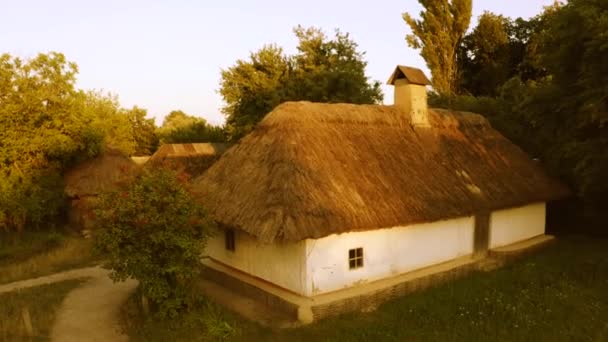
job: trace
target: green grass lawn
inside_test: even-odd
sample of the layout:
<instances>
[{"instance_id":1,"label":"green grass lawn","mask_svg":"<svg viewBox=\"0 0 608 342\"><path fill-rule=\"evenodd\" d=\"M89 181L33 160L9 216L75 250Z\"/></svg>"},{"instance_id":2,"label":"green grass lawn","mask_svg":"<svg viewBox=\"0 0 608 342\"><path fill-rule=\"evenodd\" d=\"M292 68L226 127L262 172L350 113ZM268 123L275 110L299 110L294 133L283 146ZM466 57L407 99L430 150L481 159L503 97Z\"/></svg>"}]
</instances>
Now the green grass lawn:
<instances>
[{"instance_id":1,"label":"green grass lawn","mask_svg":"<svg viewBox=\"0 0 608 342\"><path fill-rule=\"evenodd\" d=\"M81 280L70 280L53 284L45 285L21 290L8 293L0 294L0 341L48 341L48 336L56 315L56 311L64 298L71 290L79 286ZM33 337L29 338L22 314L23 308L27 308L30 318L31 325L33 329Z\"/></svg>"},{"instance_id":2,"label":"green grass lawn","mask_svg":"<svg viewBox=\"0 0 608 342\"><path fill-rule=\"evenodd\" d=\"M479 272L465 278L388 302L372 313L356 313L325 320L302 328L274 331L244 320L216 306L202 302L198 309L179 319L167 321L143 319L133 298L125 310L125 322L133 341L167 341L218 340L225 335L227 340L246 341L499 341L608 341L608 240L573 237L564 237L534 255L492 272Z\"/></svg>"},{"instance_id":3,"label":"green grass lawn","mask_svg":"<svg viewBox=\"0 0 608 342\"><path fill-rule=\"evenodd\" d=\"M59 231L33 231L20 234L12 233L0 233L0 284L46 275L73 268L88 266L93 264L98 260L92 251L92 241L83 238L74 233Z\"/></svg>"}]
</instances>

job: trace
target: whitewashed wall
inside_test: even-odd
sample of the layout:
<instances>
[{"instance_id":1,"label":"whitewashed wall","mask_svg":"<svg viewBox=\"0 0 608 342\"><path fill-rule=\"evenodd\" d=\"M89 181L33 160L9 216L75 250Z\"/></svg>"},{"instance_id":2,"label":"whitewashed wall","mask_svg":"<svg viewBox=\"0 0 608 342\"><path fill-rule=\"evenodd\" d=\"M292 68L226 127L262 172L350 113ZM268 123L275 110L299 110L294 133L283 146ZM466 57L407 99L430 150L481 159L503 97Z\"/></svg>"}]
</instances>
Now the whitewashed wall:
<instances>
[{"instance_id":1,"label":"whitewashed wall","mask_svg":"<svg viewBox=\"0 0 608 342\"><path fill-rule=\"evenodd\" d=\"M531 238L545 233L545 223L546 207L545 203L536 203L531 205L492 212L490 218L490 248L495 248Z\"/></svg>"},{"instance_id":2,"label":"whitewashed wall","mask_svg":"<svg viewBox=\"0 0 608 342\"><path fill-rule=\"evenodd\" d=\"M305 240L298 243L280 244L264 244L259 242L251 236L235 230L235 252L225 250L225 237L222 231L209 240L206 249L206 255L222 263L254 276L265 280L296 293L305 295L305 257L304 253Z\"/></svg>"},{"instance_id":3,"label":"whitewashed wall","mask_svg":"<svg viewBox=\"0 0 608 342\"><path fill-rule=\"evenodd\" d=\"M474 221L473 217L468 217L431 223L362 232L356 232L330 236L316 240L312 239L306 240L306 248L307 262L305 295L312 296L399 274L450 260L460 256L472 254L473 250ZM364 247L364 268L349 271L348 256L349 249Z\"/></svg>"}]
</instances>

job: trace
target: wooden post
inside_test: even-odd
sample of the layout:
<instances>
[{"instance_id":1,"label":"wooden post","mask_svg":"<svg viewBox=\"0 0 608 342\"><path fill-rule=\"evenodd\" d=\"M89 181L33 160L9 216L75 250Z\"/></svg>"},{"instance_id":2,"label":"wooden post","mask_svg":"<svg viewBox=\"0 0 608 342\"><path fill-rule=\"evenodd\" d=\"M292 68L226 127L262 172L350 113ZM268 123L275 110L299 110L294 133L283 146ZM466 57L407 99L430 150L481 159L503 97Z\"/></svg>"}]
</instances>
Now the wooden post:
<instances>
[{"instance_id":1,"label":"wooden post","mask_svg":"<svg viewBox=\"0 0 608 342\"><path fill-rule=\"evenodd\" d=\"M29 310L27 307L23 307L21 313L25 328L27 335L27 336L32 337L34 336L34 333L30 315Z\"/></svg>"},{"instance_id":2,"label":"wooden post","mask_svg":"<svg viewBox=\"0 0 608 342\"><path fill-rule=\"evenodd\" d=\"M141 297L141 301L143 312L147 317L149 314L149 302L147 297L146 297L143 293Z\"/></svg>"}]
</instances>

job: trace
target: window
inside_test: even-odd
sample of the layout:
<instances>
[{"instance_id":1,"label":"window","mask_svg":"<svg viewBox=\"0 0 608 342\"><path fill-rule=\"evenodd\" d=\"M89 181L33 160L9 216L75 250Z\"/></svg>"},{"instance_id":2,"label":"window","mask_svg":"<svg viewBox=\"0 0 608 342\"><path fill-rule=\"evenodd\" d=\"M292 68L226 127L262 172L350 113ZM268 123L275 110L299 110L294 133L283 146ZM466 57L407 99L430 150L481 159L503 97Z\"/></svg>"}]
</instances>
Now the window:
<instances>
[{"instance_id":1,"label":"window","mask_svg":"<svg viewBox=\"0 0 608 342\"><path fill-rule=\"evenodd\" d=\"M358 248L354 249L350 249L349 252L349 269L355 269L362 268L363 266L363 248Z\"/></svg>"},{"instance_id":2,"label":"window","mask_svg":"<svg viewBox=\"0 0 608 342\"><path fill-rule=\"evenodd\" d=\"M234 230L228 229L226 229L225 232L225 249L234 252L235 250L235 234Z\"/></svg>"}]
</instances>

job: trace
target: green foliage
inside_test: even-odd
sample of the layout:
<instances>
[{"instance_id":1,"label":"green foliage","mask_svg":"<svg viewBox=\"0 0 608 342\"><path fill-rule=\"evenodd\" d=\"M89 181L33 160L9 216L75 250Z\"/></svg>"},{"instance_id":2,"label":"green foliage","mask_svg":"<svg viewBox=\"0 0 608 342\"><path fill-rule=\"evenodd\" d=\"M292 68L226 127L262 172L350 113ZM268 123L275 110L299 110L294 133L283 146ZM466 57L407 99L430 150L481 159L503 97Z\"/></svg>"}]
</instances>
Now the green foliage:
<instances>
[{"instance_id":1,"label":"green foliage","mask_svg":"<svg viewBox=\"0 0 608 342\"><path fill-rule=\"evenodd\" d=\"M315 102L343 103L379 103L383 98L379 82L370 82L365 73L364 53L357 51L357 44L347 35L337 30L331 40L318 28L305 28L298 26L293 31L299 40L298 53L292 56L286 55L281 48L275 45L269 45L250 55L248 60L238 60L234 66L222 71L220 92L226 104L222 110L227 118L227 132L231 139L237 139L249 132L265 115L282 102L303 100Z\"/></svg>"},{"instance_id":2,"label":"green foliage","mask_svg":"<svg viewBox=\"0 0 608 342\"><path fill-rule=\"evenodd\" d=\"M286 98L284 85L289 77L290 64L289 58L285 56L281 48L272 45L264 47L258 51L251 54L248 61L238 60L235 65L226 70L222 70L222 76L220 91L226 105L221 109L227 119L227 130L232 139L237 139L249 132L263 117Z\"/></svg>"},{"instance_id":3,"label":"green foliage","mask_svg":"<svg viewBox=\"0 0 608 342\"><path fill-rule=\"evenodd\" d=\"M189 126L195 123L206 123L206 120L193 116L191 116L180 110L171 111L164 119L162 125L159 129L159 131L170 131L182 127Z\"/></svg>"},{"instance_id":4,"label":"green foliage","mask_svg":"<svg viewBox=\"0 0 608 342\"><path fill-rule=\"evenodd\" d=\"M420 20L416 20L408 13L403 13L403 18L412 30L412 34L407 35L406 39L409 46L416 49L421 49L421 55L425 60L432 74L433 88L439 93L448 95L456 93L458 76L457 51L463 37L469 26L472 13L472 0L417 0L425 8L420 14Z\"/></svg>"},{"instance_id":5,"label":"green foliage","mask_svg":"<svg viewBox=\"0 0 608 342\"><path fill-rule=\"evenodd\" d=\"M206 242L212 231L213 225L200 205L189 192L187 187L172 172L164 170L146 170L126 189L101 196L99 208L96 212L98 225L101 229L96 238L96 246L108 259L106 266L112 270L111 276L116 282L131 278L139 280L142 291L157 307L159 316L174 316L191 303L190 292L190 284L200 269L200 257Z\"/></svg>"},{"instance_id":6,"label":"green foliage","mask_svg":"<svg viewBox=\"0 0 608 342\"><path fill-rule=\"evenodd\" d=\"M47 232L25 232L24 234L18 235L4 232L0 232L0 267L26 260L31 257L48 251L58 247L63 243L65 236L56 231L51 231Z\"/></svg>"},{"instance_id":7,"label":"green foliage","mask_svg":"<svg viewBox=\"0 0 608 342\"><path fill-rule=\"evenodd\" d=\"M168 143L191 143L214 142L225 142L226 140L223 127L209 125L204 119L189 115L180 110L173 111L166 116L161 127L156 131L161 144Z\"/></svg>"},{"instance_id":8,"label":"green foliage","mask_svg":"<svg viewBox=\"0 0 608 342\"><path fill-rule=\"evenodd\" d=\"M546 69L541 62L541 52L539 48L548 17L549 11L528 20L519 18L515 20L488 12L484 12L479 18L478 24L473 31L464 37L458 51L458 67L460 72L459 83L459 92L479 96L497 96L502 85L510 79L517 77L525 82L532 80L536 81L541 80L547 75Z\"/></svg>"},{"instance_id":9,"label":"green foliage","mask_svg":"<svg viewBox=\"0 0 608 342\"><path fill-rule=\"evenodd\" d=\"M46 284L38 286L0 294L0 333L0 341L20 342L33 341L46 341L50 340L51 331L56 319L58 310L66 296L72 291L82 285L83 279L76 279L74 280L66 280L51 284ZM33 336L30 335L24 323L22 313L24 309L28 310L33 329Z\"/></svg>"},{"instance_id":10,"label":"green foliage","mask_svg":"<svg viewBox=\"0 0 608 342\"><path fill-rule=\"evenodd\" d=\"M197 298L189 310L178 317L169 319L152 316L148 316L140 303L141 294L139 291L130 297L122 310L121 320L126 328L126 332L132 341L207 341L211 342L228 341L233 341L239 337L243 337L240 330L237 326L238 320L235 314L229 312L219 305L204 298Z\"/></svg>"},{"instance_id":11,"label":"green foliage","mask_svg":"<svg viewBox=\"0 0 608 342\"><path fill-rule=\"evenodd\" d=\"M431 101L438 106L462 110L474 111L487 116L496 128L530 154L541 159L551 173L560 177L569 185L575 194L560 212L560 222L578 226L584 221L586 230L605 230L604 223L608 216L608 183L604 180L608 172L608 86L608 68L604 60L608 45L608 3L604 0L573 0L565 4L556 3L547 7L542 13L527 21L520 18L514 21L486 12L480 18L479 24L463 41L459 55L462 72L461 84L463 92L479 96L432 96Z\"/></svg>"},{"instance_id":12,"label":"green foliage","mask_svg":"<svg viewBox=\"0 0 608 342\"><path fill-rule=\"evenodd\" d=\"M131 109L125 110L125 114L129 121L131 130L135 144L135 150L134 155L139 156L147 156L153 154L158 147L159 142L156 133L156 126L153 118L146 119L147 111L144 109L135 106Z\"/></svg>"},{"instance_id":13,"label":"green foliage","mask_svg":"<svg viewBox=\"0 0 608 342\"><path fill-rule=\"evenodd\" d=\"M320 30L314 27L308 28L298 26L293 30L299 42L298 53L291 57L292 67L286 90L290 99L305 100L315 102L371 104L381 102L383 98L379 82L375 81L370 84L365 74L365 68L368 64L363 59L365 54L357 51L358 46L348 35L336 30L334 37L330 39Z\"/></svg>"},{"instance_id":14,"label":"green foliage","mask_svg":"<svg viewBox=\"0 0 608 342\"><path fill-rule=\"evenodd\" d=\"M91 118L81 115L85 104L84 97L74 87L77 68L75 64L67 61L61 53L54 53L47 54L39 54L36 58L26 61L4 54L0 56L0 135L0 229L22 231L26 224L37 225L58 214L63 204L63 197L61 172L67 167L80 160L92 157L100 150L103 136L91 127Z\"/></svg>"},{"instance_id":15,"label":"green foliage","mask_svg":"<svg viewBox=\"0 0 608 342\"><path fill-rule=\"evenodd\" d=\"M64 208L62 175L67 168L97 155L104 145L114 146L127 154L151 154L157 144L153 119L145 119L146 111L136 107L130 110L120 109L117 98L97 92L84 92L75 88L77 65L67 61L63 54L51 52L26 61L4 54L0 56L0 141L0 230L21 231L27 226L36 227L45 222L54 221Z\"/></svg>"},{"instance_id":16,"label":"green foliage","mask_svg":"<svg viewBox=\"0 0 608 342\"><path fill-rule=\"evenodd\" d=\"M125 114L125 110L120 108L117 97L99 92L91 92L93 91L84 94L86 102L83 115L92 118L92 126L93 130L103 135L104 139L104 145L113 147L121 151L127 155L131 155L135 154L137 147L129 117Z\"/></svg>"}]
</instances>

